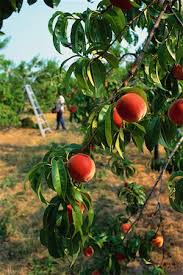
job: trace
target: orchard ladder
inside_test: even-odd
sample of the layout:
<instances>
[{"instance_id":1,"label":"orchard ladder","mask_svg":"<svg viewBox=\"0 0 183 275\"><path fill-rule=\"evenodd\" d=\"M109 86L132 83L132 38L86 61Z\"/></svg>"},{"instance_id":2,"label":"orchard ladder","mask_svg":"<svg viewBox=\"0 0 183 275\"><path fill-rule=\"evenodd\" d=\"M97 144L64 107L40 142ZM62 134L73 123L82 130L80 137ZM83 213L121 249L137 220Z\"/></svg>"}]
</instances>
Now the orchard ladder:
<instances>
[{"instance_id":1,"label":"orchard ladder","mask_svg":"<svg viewBox=\"0 0 183 275\"><path fill-rule=\"evenodd\" d=\"M30 102L33 108L34 113L36 117L37 121L40 131L41 134L44 138L45 136L46 131L51 132L51 130L44 116L43 112L42 112L38 102L34 93L32 89L31 85L25 85L25 90L29 99Z\"/></svg>"}]
</instances>

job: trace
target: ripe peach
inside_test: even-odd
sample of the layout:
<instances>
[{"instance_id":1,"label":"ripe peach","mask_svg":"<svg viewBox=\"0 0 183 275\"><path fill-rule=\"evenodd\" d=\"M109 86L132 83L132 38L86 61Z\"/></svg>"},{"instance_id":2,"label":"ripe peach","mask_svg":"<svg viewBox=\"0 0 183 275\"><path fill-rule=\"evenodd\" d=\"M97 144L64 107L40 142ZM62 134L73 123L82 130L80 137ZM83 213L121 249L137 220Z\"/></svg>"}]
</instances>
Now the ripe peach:
<instances>
[{"instance_id":1,"label":"ripe peach","mask_svg":"<svg viewBox=\"0 0 183 275\"><path fill-rule=\"evenodd\" d=\"M144 99L139 95L135 93L130 92L122 96L121 99L118 100L116 108L119 114L122 118L128 122L136 122L141 120L145 115L147 111L147 105Z\"/></svg>"},{"instance_id":2,"label":"ripe peach","mask_svg":"<svg viewBox=\"0 0 183 275\"><path fill-rule=\"evenodd\" d=\"M131 3L129 2L131 1L125 0L110 0L112 5L113 5L120 8L124 11L128 11L133 7Z\"/></svg>"},{"instance_id":3,"label":"ripe peach","mask_svg":"<svg viewBox=\"0 0 183 275\"><path fill-rule=\"evenodd\" d=\"M160 248L163 246L163 242L164 242L163 236L156 236L156 237L152 239L152 244L157 247Z\"/></svg>"},{"instance_id":4,"label":"ripe peach","mask_svg":"<svg viewBox=\"0 0 183 275\"><path fill-rule=\"evenodd\" d=\"M96 148L94 144L93 146L92 142L89 146L90 150L95 150Z\"/></svg>"},{"instance_id":5,"label":"ripe peach","mask_svg":"<svg viewBox=\"0 0 183 275\"><path fill-rule=\"evenodd\" d=\"M69 172L71 176L75 181L80 182L86 182L90 181L93 177L95 173L95 169L96 170L94 161L92 160L90 156L86 155L87 154L78 153L70 158L68 162L68 166Z\"/></svg>"},{"instance_id":6,"label":"ripe peach","mask_svg":"<svg viewBox=\"0 0 183 275\"><path fill-rule=\"evenodd\" d=\"M121 253L117 252L119 253L115 253L115 258L119 264L123 262L125 258L125 256Z\"/></svg>"},{"instance_id":7,"label":"ripe peach","mask_svg":"<svg viewBox=\"0 0 183 275\"><path fill-rule=\"evenodd\" d=\"M73 105L69 107L69 111L72 113L76 113L77 111L77 106L75 105Z\"/></svg>"},{"instance_id":8,"label":"ripe peach","mask_svg":"<svg viewBox=\"0 0 183 275\"><path fill-rule=\"evenodd\" d=\"M123 223L125 224L121 224L120 227L121 231L125 233L129 233L127 232L131 229L131 225L128 223Z\"/></svg>"},{"instance_id":9,"label":"ripe peach","mask_svg":"<svg viewBox=\"0 0 183 275\"><path fill-rule=\"evenodd\" d=\"M170 120L174 123L178 125L183 125L183 98L181 99L179 99L174 102L173 102L168 111L168 116Z\"/></svg>"},{"instance_id":10,"label":"ripe peach","mask_svg":"<svg viewBox=\"0 0 183 275\"><path fill-rule=\"evenodd\" d=\"M101 274L100 271L96 270L95 270L90 274L93 275L100 275Z\"/></svg>"},{"instance_id":11,"label":"ripe peach","mask_svg":"<svg viewBox=\"0 0 183 275\"><path fill-rule=\"evenodd\" d=\"M179 80L183 80L183 66L179 64L177 64L173 66L172 70L172 74L175 79Z\"/></svg>"},{"instance_id":12,"label":"ripe peach","mask_svg":"<svg viewBox=\"0 0 183 275\"><path fill-rule=\"evenodd\" d=\"M121 117L118 113L116 107L113 109L113 121L115 125L119 128L123 127L122 126L123 121Z\"/></svg>"},{"instance_id":13,"label":"ripe peach","mask_svg":"<svg viewBox=\"0 0 183 275\"><path fill-rule=\"evenodd\" d=\"M72 215L72 206L73 205L69 204L67 206L67 211L69 222L70 223L72 223L73 220Z\"/></svg>"},{"instance_id":14,"label":"ripe peach","mask_svg":"<svg viewBox=\"0 0 183 275\"><path fill-rule=\"evenodd\" d=\"M83 249L83 253L85 257L92 257L94 253L94 250L92 246L89 246Z\"/></svg>"}]
</instances>

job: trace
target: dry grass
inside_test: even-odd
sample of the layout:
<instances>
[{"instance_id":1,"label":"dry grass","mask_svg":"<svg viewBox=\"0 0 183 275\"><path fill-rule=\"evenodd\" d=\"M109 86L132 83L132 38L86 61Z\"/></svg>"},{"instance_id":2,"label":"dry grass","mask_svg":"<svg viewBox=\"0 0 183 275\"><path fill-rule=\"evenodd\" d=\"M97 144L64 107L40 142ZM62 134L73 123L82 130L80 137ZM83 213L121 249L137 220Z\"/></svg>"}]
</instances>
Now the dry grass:
<instances>
[{"instance_id":1,"label":"dry grass","mask_svg":"<svg viewBox=\"0 0 183 275\"><path fill-rule=\"evenodd\" d=\"M0 219L5 218L5 227L0 222L0 274L5 275L18 275L69 274L66 269L64 263L56 263L53 259L49 257L47 251L40 245L39 238L39 230L42 224L42 219L43 209L35 195L29 188L25 190L22 183L27 170L42 157L51 142L60 143L81 143L82 137L76 126L73 126L67 122L68 131L54 131L43 139L40 135L38 130L32 129L13 129L5 130L0 132L0 187L2 187L0 194ZM175 212L170 208L168 200L166 184L168 175L165 175L163 181L163 192L161 197L161 201L163 206L164 226L166 234L165 239L165 249L166 251L164 265L169 272L181 270L183 266L183 239L182 228L183 224L182 219L183 216ZM99 217L106 217L108 213L117 213L121 210L121 206L116 196L116 192L121 184L120 180L107 169L100 168L100 173L97 174L97 180L88 187L92 195ZM158 174L149 170L148 165L150 155L146 150L145 155L140 154L132 145L128 148L130 159L135 161L137 172L130 180L144 185L146 190L150 189ZM157 220L152 218L152 214L156 204L156 198L154 195L150 204L144 214L144 221L139 223L141 230L146 230L147 227L156 225ZM54 128L54 114L48 114L47 118L52 128ZM104 156L97 155L97 163L105 163ZM152 256L159 262L161 261L161 254L157 252ZM179 272L174 275L181 275L183 272Z\"/></svg>"}]
</instances>

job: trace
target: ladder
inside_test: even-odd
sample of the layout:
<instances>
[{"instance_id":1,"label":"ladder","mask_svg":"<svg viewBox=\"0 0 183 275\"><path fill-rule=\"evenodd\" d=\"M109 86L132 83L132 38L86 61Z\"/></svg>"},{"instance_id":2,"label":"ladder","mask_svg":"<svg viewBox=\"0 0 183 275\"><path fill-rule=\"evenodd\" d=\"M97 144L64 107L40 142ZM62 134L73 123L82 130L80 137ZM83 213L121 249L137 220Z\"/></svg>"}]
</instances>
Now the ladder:
<instances>
[{"instance_id":1,"label":"ladder","mask_svg":"<svg viewBox=\"0 0 183 275\"><path fill-rule=\"evenodd\" d=\"M49 132L51 132L51 130L44 116L43 112L42 112L38 102L34 93L32 89L31 85L25 85L24 87L30 102L33 108L34 113L36 117L37 121L40 131L40 132L43 137L45 137L45 133L48 131Z\"/></svg>"}]
</instances>

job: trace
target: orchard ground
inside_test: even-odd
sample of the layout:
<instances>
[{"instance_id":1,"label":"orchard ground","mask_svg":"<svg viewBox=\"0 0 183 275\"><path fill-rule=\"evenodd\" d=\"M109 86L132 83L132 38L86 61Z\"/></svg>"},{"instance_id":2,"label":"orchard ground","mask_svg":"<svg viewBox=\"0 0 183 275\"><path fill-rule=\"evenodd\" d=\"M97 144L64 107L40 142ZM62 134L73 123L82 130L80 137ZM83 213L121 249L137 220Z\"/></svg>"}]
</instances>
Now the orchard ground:
<instances>
[{"instance_id":1,"label":"orchard ground","mask_svg":"<svg viewBox=\"0 0 183 275\"><path fill-rule=\"evenodd\" d=\"M66 114L66 119L67 131L54 131L42 139L37 129L17 129L13 128L0 131L0 205L0 275L18 275L69 274L67 268L67 264L59 260L55 260L49 256L47 250L40 244L39 237L39 231L42 225L42 221L43 207L36 196L27 184L25 190L23 182L26 174L33 165L39 161L49 147L52 142L57 143L80 143L82 140L82 136L77 125L68 123L68 114ZM106 155L100 155L95 152L97 171L96 176L93 182L87 183L88 188L93 200L95 208L99 216L97 220L99 228L105 225L109 214L118 214L123 207L120 203L117 197L118 188L125 183L114 175L105 167L108 160ZM168 178L167 173L163 179L163 189L161 199L163 210L165 237L165 253L164 266L169 274L179 275L183 274L183 241L183 236L182 232L183 224L183 216L172 210L169 205L166 182ZM128 148L129 158L135 162L137 173L129 179L129 182L136 182L143 185L147 191L151 188L158 174L157 172L153 172L149 169L150 155L145 149L145 155L141 154L131 144ZM155 211L156 199L154 195L150 204L147 208L144 214L144 219L139 224L139 229L143 232L150 226L154 227L157 221L151 214ZM158 263L162 261L162 249L157 249L152 258ZM46 116L52 128L55 128L55 114L47 114ZM134 263L132 274L138 274L138 266ZM81 257L80 260L84 264L85 259ZM112 209L111 205L116 205Z\"/></svg>"}]
</instances>

